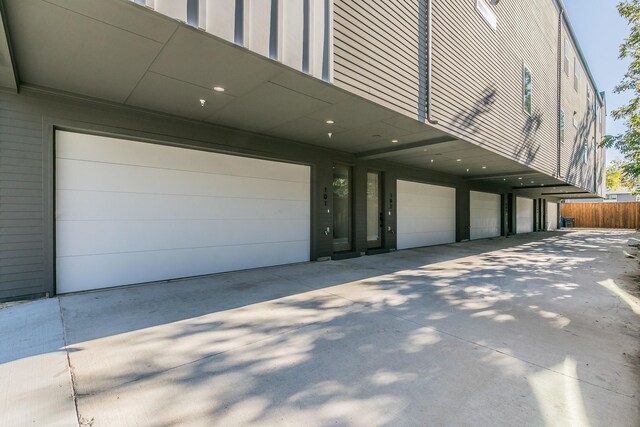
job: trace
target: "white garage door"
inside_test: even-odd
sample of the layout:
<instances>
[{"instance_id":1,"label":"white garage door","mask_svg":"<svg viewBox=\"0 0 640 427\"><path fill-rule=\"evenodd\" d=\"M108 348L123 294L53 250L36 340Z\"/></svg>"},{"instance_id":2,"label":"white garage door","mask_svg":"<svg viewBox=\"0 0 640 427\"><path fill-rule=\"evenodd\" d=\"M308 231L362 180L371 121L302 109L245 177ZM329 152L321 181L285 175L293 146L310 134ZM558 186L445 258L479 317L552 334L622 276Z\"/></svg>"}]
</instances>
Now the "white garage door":
<instances>
[{"instance_id":1,"label":"white garage door","mask_svg":"<svg viewBox=\"0 0 640 427\"><path fill-rule=\"evenodd\" d=\"M501 200L501 196L497 194L470 191L470 236L471 240L500 236Z\"/></svg>"},{"instance_id":2,"label":"white garage door","mask_svg":"<svg viewBox=\"0 0 640 427\"><path fill-rule=\"evenodd\" d=\"M533 201L532 199L517 197L516 203L517 209L517 233L527 233L533 231Z\"/></svg>"},{"instance_id":3,"label":"white garage door","mask_svg":"<svg viewBox=\"0 0 640 427\"><path fill-rule=\"evenodd\" d=\"M402 249L455 242L455 189L451 188L406 181L397 181L397 249Z\"/></svg>"},{"instance_id":4,"label":"white garage door","mask_svg":"<svg viewBox=\"0 0 640 427\"><path fill-rule=\"evenodd\" d=\"M56 135L56 240L57 292L62 293L281 264L308 261L310 256L310 167L109 138L58 131Z\"/></svg>"},{"instance_id":5,"label":"white garage door","mask_svg":"<svg viewBox=\"0 0 640 427\"><path fill-rule=\"evenodd\" d=\"M556 230L558 227L558 204L556 203L547 202L547 230Z\"/></svg>"}]
</instances>

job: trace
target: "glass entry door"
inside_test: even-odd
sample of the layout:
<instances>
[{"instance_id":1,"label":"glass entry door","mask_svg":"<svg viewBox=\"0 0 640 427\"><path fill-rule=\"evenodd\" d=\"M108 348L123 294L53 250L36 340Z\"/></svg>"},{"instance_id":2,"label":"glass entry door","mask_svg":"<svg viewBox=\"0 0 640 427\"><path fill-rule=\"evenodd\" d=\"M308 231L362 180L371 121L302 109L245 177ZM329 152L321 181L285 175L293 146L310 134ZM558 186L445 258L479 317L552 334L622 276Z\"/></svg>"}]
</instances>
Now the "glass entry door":
<instances>
[{"instance_id":1,"label":"glass entry door","mask_svg":"<svg viewBox=\"0 0 640 427\"><path fill-rule=\"evenodd\" d=\"M383 217L382 208L381 174L378 172L367 172L367 234L368 248L378 248L382 246L382 221Z\"/></svg>"},{"instance_id":2,"label":"glass entry door","mask_svg":"<svg viewBox=\"0 0 640 427\"><path fill-rule=\"evenodd\" d=\"M352 249L352 224L352 200L351 189L352 174L350 166L338 165L334 165L333 170L333 248L334 252L348 251Z\"/></svg>"}]
</instances>

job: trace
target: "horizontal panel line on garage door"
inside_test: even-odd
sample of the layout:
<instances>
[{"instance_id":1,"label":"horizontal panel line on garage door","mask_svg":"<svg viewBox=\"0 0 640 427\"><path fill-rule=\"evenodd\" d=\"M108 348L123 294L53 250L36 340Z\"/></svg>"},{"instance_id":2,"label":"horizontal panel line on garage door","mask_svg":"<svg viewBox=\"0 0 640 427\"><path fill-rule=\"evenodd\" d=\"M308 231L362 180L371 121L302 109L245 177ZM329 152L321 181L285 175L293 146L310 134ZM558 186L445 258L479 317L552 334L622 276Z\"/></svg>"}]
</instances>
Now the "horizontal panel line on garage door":
<instances>
[{"instance_id":1,"label":"horizontal panel line on garage door","mask_svg":"<svg viewBox=\"0 0 640 427\"><path fill-rule=\"evenodd\" d=\"M163 252L179 250L190 250L216 248L234 247L251 246L258 246L288 243L309 243L309 240L291 240L287 241L272 241L255 243L237 244L218 245L186 247L178 247L159 249L147 249L135 251L114 252L96 253L90 253L63 255L58 255L57 258L66 258L87 257L103 255L133 254L138 253L159 252Z\"/></svg>"},{"instance_id":2,"label":"horizontal panel line on garage door","mask_svg":"<svg viewBox=\"0 0 640 427\"><path fill-rule=\"evenodd\" d=\"M263 200L286 201L310 201L309 198L288 199L268 197L267 198L255 197L238 197L228 196L208 195L198 194L176 193L160 193L138 192L119 191L111 190L92 190L94 189L87 190L79 189L57 188L57 191L79 192L96 193L130 194L142 195L165 196L173 196L195 198L193 197L202 198L207 198L247 200Z\"/></svg>"},{"instance_id":3,"label":"horizontal panel line on garage door","mask_svg":"<svg viewBox=\"0 0 640 427\"><path fill-rule=\"evenodd\" d=\"M186 172L190 174L197 174L217 176L221 176L238 177L258 179L272 181L276 181L300 183L304 183L307 181L276 178L272 178L263 176L258 176L243 174L216 173L203 171L175 168L157 167L131 163L103 162L92 160L77 159L65 157L56 157L56 159L74 162L85 163L90 163L121 166L128 168L140 168L154 170L158 170L182 172ZM290 163L278 162L284 164L288 164ZM208 153L207 151L202 153Z\"/></svg>"}]
</instances>

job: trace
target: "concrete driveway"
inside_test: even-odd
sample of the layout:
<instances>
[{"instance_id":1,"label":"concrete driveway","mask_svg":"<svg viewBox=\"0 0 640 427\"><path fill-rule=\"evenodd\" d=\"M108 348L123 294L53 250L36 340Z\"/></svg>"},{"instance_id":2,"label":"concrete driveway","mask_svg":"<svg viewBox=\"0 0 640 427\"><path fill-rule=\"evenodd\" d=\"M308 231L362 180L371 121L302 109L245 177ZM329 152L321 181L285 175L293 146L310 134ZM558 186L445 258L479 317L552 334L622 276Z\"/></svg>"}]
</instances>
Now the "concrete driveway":
<instances>
[{"instance_id":1,"label":"concrete driveway","mask_svg":"<svg viewBox=\"0 0 640 427\"><path fill-rule=\"evenodd\" d=\"M0 387L1 425L19 425L27 423L98 426L133 425L354 425L453 425L640 426L640 301L633 295L639 260L625 257L630 239L640 237L635 231L587 231L543 233L433 247L348 260L278 267L62 297L1 309Z\"/></svg>"}]
</instances>

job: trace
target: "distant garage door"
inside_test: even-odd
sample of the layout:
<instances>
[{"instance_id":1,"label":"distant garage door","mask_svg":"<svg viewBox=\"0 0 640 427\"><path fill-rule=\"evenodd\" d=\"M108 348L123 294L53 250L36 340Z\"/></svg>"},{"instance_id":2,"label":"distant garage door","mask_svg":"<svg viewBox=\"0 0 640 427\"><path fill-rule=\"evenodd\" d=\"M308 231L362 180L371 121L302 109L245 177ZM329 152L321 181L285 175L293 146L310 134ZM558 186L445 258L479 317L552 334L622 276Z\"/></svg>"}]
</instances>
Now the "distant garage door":
<instances>
[{"instance_id":1,"label":"distant garage door","mask_svg":"<svg viewBox=\"0 0 640 427\"><path fill-rule=\"evenodd\" d=\"M56 279L57 293L63 293L297 262L308 261L310 256L310 168L305 166L226 155L104 137L58 131L56 137Z\"/></svg>"},{"instance_id":2,"label":"distant garage door","mask_svg":"<svg viewBox=\"0 0 640 427\"><path fill-rule=\"evenodd\" d=\"M547 202L547 215L546 213L547 221L547 230L556 230L558 227L558 204L556 203Z\"/></svg>"},{"instance_id":3,"label":"distant garage door","mask_svg":"<svg viewBox=\"0 0 640 427\"><path fill-rule=\"evenodd\" d=\"M516 203L517 217L517 233L528 233L533 231L533 201L532 199L517 197Z\"/></svg>"},{"instance_id":4,"label":"distant garage door","mask_svg":"<svg viewBox=\"0 0 640 427\"><path fill-rule=\"evenodd\" d=\"M501 196L497 194L470 191L470 236L471 240L500 236L501 200Z\"/></svg>"},{"instance_id":5,"label":"distant garage door","mask_svg":"<svg viewBox=\"0 0 640 427\"><path fill-rule=\"evenodd\" d=\"M397 185L397 249L403 249L455 242L455 189L447 187L398 180Z\"/></svg>"}]
</instances>

